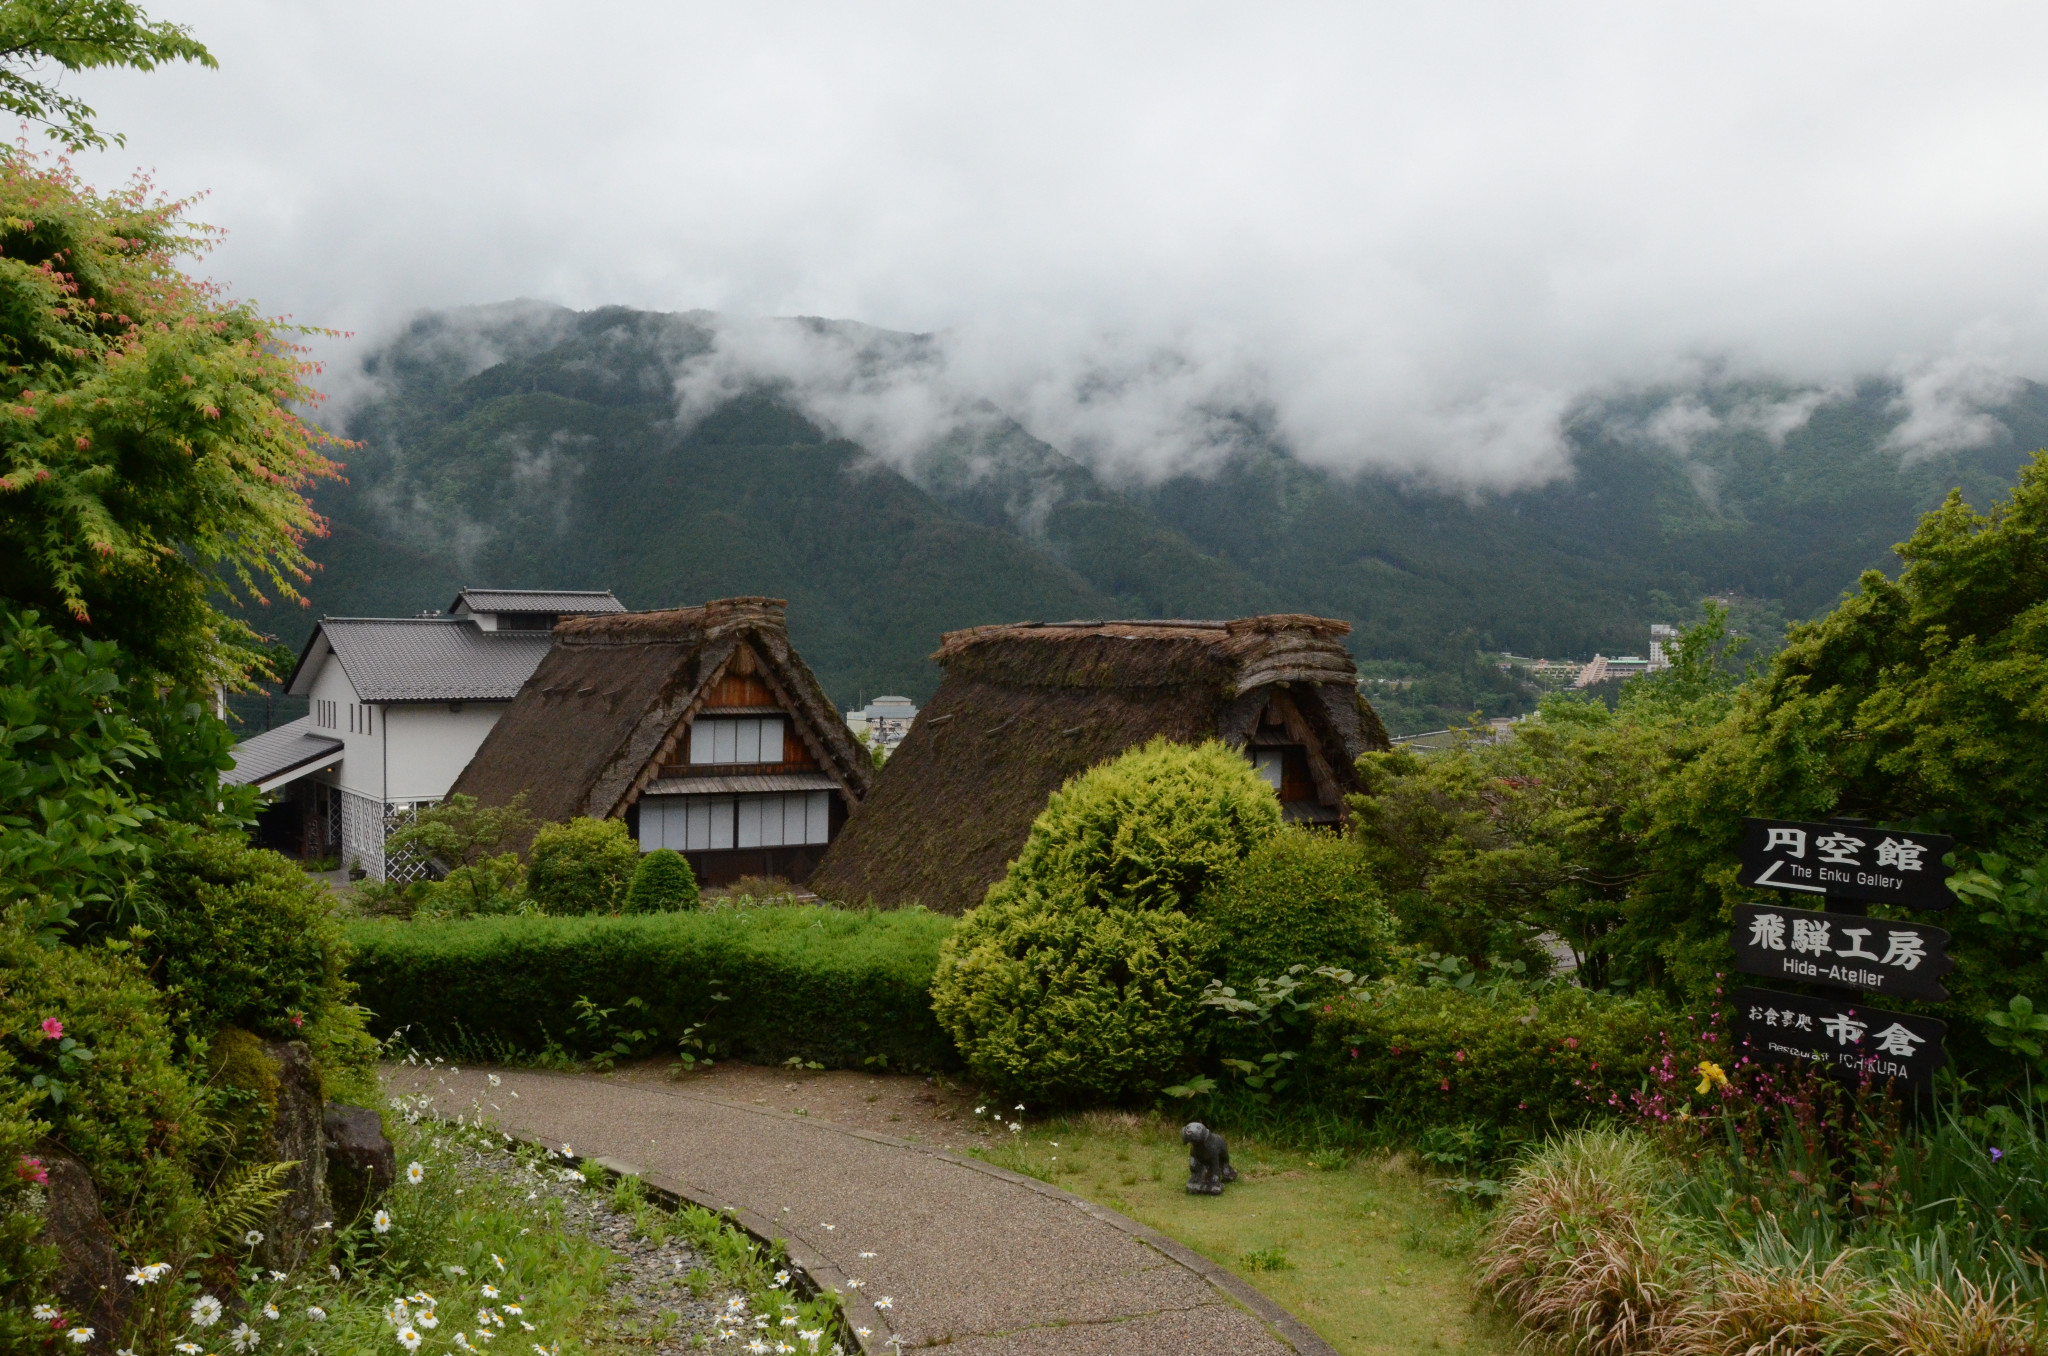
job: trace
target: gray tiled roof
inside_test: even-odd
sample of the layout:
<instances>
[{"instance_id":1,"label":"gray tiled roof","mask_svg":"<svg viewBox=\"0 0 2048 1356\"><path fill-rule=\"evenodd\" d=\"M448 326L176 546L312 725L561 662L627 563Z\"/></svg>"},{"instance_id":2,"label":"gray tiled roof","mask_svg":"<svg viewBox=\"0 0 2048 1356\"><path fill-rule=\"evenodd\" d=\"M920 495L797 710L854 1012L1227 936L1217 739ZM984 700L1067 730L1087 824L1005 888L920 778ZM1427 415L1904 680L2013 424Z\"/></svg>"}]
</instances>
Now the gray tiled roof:
<instances>
[{"instance_id":1,"label":"gray tiled roof","mask_svg":"<svg viewBox=\"0 0 2048 1356\"><path fill-rule=\"evenodd\" d=\"M240 741L233 750L235 764L232 770L222 774L221 781L230 784L260 783L298 768L316 765L341 752L342 740L315 733L309 715Z\"/></svg>"},{"instance_id":2,"label":"gray tiled roof","mask_svg":"<svg viewBox=\"0 0 2048 1356\"><path fill-rule=\"evenodd\" d=\"M625 612L626 607L607 590L567 591L464 589L450 605L448 611L464 605L472 612L499 613L599 614Z\"/></svg>"},{"instance_id":3,"label":"gray tiled roof","mask_svg":"<svg viewBox=\"0 0 2048 1356\"><path fill-rule=\"evenodd\" d=\"M319 627L361 700L368 702L420 700L511 700L536 669L552 643L552 634L544 631L483 631L471 620L445 617L409 619L359 618L325 618Z\"/></svg>"}]
</instances>

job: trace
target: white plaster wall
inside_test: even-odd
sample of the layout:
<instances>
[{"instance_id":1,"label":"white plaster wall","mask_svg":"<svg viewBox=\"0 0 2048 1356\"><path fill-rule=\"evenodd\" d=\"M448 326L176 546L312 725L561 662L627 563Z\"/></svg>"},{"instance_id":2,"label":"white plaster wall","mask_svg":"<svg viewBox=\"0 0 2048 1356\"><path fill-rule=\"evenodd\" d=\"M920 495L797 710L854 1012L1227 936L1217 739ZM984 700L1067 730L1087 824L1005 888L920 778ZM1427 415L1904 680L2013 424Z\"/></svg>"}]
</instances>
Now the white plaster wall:
<instances>
[{"instance_id":1,"label":"white plaster wall","mask_svg":"<svg viewBox=\"0 0 2048 1356\"><path fill-rule=\"evenodd\" d=\"M380 803L384 800L383 733L380 722L372 722L371 733L351 732L349 710L352 703L360 709L363 705L338 660L330 653L324 661L308 695L314 701L328 700L336 703L336 717L332 727L315 723L317 733L341 740L344 745L342 765L332 784Z\"/></svg>"},{"instance_id":2,"label":"white plaster wall","mask_svg":"<svg viewBox=\"0 0 2048 1356\"><path fill-rule=\"evenodd\" d=\"M460 711L452 711L448 702L390 704L379 707L380 732L378 738L384 749L386 778L383 799L394 802L442 799L503 713L508 703L462 702Z\"/></svg>"}]
</instances>

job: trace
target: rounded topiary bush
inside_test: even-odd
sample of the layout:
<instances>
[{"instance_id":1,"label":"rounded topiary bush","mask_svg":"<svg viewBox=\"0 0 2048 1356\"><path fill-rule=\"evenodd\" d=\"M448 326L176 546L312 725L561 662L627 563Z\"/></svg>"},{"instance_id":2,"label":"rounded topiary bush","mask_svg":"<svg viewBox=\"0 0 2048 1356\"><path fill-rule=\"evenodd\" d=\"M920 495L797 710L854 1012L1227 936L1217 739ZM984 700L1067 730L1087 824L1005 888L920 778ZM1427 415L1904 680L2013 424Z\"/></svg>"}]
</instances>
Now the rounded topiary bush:
<instances>
[{"instance_id":1,"label":"rounded topiary bush","mask_svg":"<svg viewBox=\"0 0 2048 1356\"><path fill-rule=\"evenodd\" d=\"M346 949L322 888L293 862L277 853L251 848L232 834L197 835L157 858L151 889L159 908L141 950L164 989L176 1024L184 1030L207 1036L224 1023L274 1038L291 1038L344 995Z\"/></svg>"},{"instance_id":2,"label":"rounded topiary bush","mask_svg":"<svg viewBox=\"0 0 2048 1356\"><path fill-rule=\"evenodd\" d=\"M964 919L943 947L932 987L933 1007L976 1077L1004 1093L1043 1103L1128 1100L1153 1094L1186 1061L1196 1006L1215 950L1212 931L1185 911L1208 879L1229 869L1280 829L1280 811L1269 787L1242 757L1213 742L1193 749L1161 740L1076 777L1052 797L1008 873Z\"/></svg>"},{"instance_id":3,"label":"rounded topiary bush","mask_svg":"<svg viewBox=\"0 0 2048 1356\"><path fill-rule=\"evenodd\" d=\"M1234 865L1281 828L1281 811L1272 790L1242 755L1213 740L1191 748L1161 738L1074 778L1051 797L1008 874L991 892L1027 885L1045 894L1074 892L1082 904L1147 909L1188 907L1214 871Z\"/></svg>"},{"instance_id":4,"label":"rounded topiary bush","mask_svg":"<svg viewBox=\"0 0 2048 1356\"><path fill-rule=\"evenodd\" d=\"M1254 848L1239 865L1214 877L1202 893L1195 914L1215 930L1219 944L1218 964L1227 982L1242 986L1260 977L1278 977L1294 965L1342 967L1367 976L1387 970L1397 938L1397 925L1368 863L1355 844L1330 832L1290 826Z\"/></svg>"},{"instance_id":5,"label":"rounded topiary bush","mask_svg":"<svg viewBox=\"0 0 2048 1356\"><path fill-rule=\"evenodd\" d=\"M532 839L527 880L528 895L548 915L618 913L640 858L639 848L621 820L576 818L565 824L545 824Z\"/></svg>"},{"instance_id":6,"label":"rounded topiary bush","mask_svg":"<svg viewBox=\"0 0 2048 1356\"><path fill-rule=\"evenodd\" d=\"M698 883L688 862L680 853L669 849L658 849L641 857L630 884L625 901L625 913L648 913L684 910L697 907L700 899Z\"/></svg>"}]
</instances>

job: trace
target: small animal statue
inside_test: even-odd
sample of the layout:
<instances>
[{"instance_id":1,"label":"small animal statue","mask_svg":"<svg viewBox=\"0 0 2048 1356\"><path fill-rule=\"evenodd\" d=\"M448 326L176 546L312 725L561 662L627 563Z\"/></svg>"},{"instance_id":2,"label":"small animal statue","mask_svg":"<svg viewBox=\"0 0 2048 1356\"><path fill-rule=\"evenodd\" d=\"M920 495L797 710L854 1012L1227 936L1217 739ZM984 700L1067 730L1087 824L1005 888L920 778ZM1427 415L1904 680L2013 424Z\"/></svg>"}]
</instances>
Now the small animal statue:
<instances>
[{"instance_id":1,"label":"small animal statue","mask_svg":"<svg viewBox=\"0 0 2048 1356\"><path fill-rule=\"evenodd\" d=\"M1224 1183L1235 1181L1238 1177L1230 1163L1226 1139L1197 1121L1184 1127L1182 1140L1191 1146L1190 1177L1186 1188L1189 1194L1222 1195Z\"/></svg>"}]
</instances>

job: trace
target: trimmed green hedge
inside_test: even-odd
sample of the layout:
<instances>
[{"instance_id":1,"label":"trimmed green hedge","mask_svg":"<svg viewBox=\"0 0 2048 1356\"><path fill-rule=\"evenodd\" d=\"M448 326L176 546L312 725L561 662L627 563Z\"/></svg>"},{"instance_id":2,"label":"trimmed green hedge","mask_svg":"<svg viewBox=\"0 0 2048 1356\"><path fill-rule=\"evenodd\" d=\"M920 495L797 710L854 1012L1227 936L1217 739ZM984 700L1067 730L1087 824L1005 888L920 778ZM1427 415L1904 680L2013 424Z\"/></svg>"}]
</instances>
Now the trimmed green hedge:
<instances>
[{"instance_id":1,"label":"trimmed green hedge","mask_svg":"<svg viewBox=\"0 0 2048 1356\"><path fill-rule=\"evenodd\" d=\"M1651 1000L1594 993L1568 985L1508 986L1488 994L1447 985L1427 987L1389 981L1374 987L1365 999L1337 998L1316 1015L1310 1060L1323 1086L1335 1091L1337 1102L1366 1115L1390 1115L1411 1128L1467 1121L1534 1128L1575 1123L1616 1109L1664 1056L1667 1032L1674 1050L1689 1050L1691 1035L1682 1018Z\"/></svg>"},{"instance_id":2,"label":"trimmed green hedge","mask_svg":"<svg viewBox=\"0 0 2048 1356\"><path fill-rule=\"evenodd\" d=\"M611 917L499 917L449 921L360 921L346 931L356 953L348 972L380 1035L405 1027L420 1047L487 1054L503 1047L534 1055L553 1045L577 1054L598 1048L575 1012L579 997L615 1010L622 1025L653 1030L656 1051L671 1050L684 1031L701 1020L718 1056L771 1064L795 1057L833 1067L859 1067L884 1058L889 1068L935 1068L954 1062L950 1043L932 1014L928 992L940 947L954 920L916 910L858 911L813 906L752 908Z\"/></svg>"}]
</instances>

